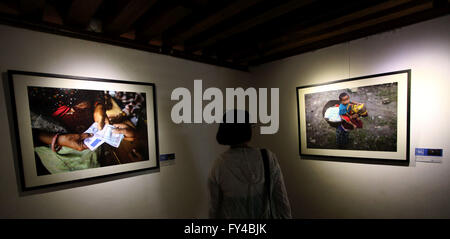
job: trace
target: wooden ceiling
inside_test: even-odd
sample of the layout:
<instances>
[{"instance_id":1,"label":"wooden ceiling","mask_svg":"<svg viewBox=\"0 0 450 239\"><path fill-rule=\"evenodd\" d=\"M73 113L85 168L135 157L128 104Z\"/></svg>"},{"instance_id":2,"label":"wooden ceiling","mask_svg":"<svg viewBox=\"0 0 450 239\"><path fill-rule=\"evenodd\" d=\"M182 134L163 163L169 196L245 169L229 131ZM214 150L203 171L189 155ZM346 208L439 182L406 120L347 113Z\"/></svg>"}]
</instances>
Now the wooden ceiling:
<instances>
[{"instance_id":1,"label":"wooden ceiling","mask_svg":"<svg viewBox=\"0 0 450 239\"><path fill-rule=\"evenodd\" d=\"M450 7L450 0L349 0L345 1L327 0L152 0L17 0L0 0L0 23L46 32L133 48L241 70L264 63L378 33L448 14Z\"/></svg>"}]
</instances>

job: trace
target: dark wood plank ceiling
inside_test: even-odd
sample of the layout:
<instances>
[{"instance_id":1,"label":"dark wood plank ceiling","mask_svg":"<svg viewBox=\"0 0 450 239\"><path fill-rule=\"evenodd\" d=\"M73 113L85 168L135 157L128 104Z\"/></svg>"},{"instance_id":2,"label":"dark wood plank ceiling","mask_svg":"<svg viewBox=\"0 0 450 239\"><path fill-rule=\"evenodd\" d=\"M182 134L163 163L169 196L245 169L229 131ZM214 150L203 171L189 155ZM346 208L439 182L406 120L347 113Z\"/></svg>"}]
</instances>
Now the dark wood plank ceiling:
<instances>
[{"instance_id":1,"label":"dark wood plank ceiling","mask_svg":"<svg viewBox=\"0 0 450 239\"><path fill-rule=\"evenodd\" d=\"M101 42L163 54L246 71L249 67L370 35L389 30L448 14L450 7L450 0L349 0L345 1L323 0L162 0L0 0L0 23L41 31Z\"/></svg>"}]
</instances>

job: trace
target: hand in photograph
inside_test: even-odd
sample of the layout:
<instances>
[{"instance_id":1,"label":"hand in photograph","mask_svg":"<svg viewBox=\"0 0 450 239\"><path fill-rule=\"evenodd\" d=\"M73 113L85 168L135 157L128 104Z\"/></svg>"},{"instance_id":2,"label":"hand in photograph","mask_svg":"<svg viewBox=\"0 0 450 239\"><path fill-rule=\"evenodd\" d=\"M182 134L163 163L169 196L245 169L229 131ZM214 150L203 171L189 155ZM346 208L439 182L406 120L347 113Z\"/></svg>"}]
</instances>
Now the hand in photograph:
<instances>
[{"instance_id":1,"label":"hand in photograph","mask_svg":"<svg viewBox=\"0 0 450 239\"><path fill-rule=\"evenodd\" d=\"M63 134L58 136L58 140L57 143L58 145L67 147L80 151L84 150L89 148L83 142L85 139L93 136L93 134L85 133L81 133L83 134Z\"/></svg>"},{"instance_id":2,"label":"hand in photograph","mask_svg":"<svg viewBox=\"0 0 450 239\"><path fill-rule=\"evenodd\" d=\"M112 125L116 128L113 131L113 133L122 134L124 135L124 140L130 141L134 141L137 137L138 136L137 132L135 128L125 123L118 123L120 124L116 124Z\"/></svg>"},{"instance_id":3,"label":"hand in photograph","mask_svg":"<svg viewBox=\"0 0 450 239\"><path fill-rule=\"evenodd\" d=\"M106 114L106 112L105 107L101 104L99 104L95 106L94 113L94 120L97 124L98 129L101 130L102 130L105 124L110 124L110 121Z\"/></svg>"}]
</instances>

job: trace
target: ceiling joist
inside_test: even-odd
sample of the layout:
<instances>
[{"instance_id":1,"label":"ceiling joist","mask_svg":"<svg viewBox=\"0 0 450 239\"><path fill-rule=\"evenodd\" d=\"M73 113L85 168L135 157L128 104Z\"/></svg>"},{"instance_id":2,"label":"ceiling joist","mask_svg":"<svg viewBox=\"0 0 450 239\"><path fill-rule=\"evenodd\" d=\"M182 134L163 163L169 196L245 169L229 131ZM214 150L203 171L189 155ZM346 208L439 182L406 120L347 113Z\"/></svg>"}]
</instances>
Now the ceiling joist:
<instances>
[{"instance_id":1,"label":"ceiling joist","mask_svg":"<svg viewBox=\"0 0 450 239\"><path fill-rule=\"evenodd\" d=\"M110 44L192 60L246 71L249 67L301 53L368 36L445 15L450 12L450 0L352 0L342 1L320 0L280 0L274 1L260 0L109 0L0 0L0 23L35 30Z\"/></svg>"},{"instance_id":2,"label":"ceiling joist","mask_svg":"<svg viewBox=\"0 0 450 239\"><path fill-rule=\"evenodd\" d=\"M176 43L182 43L188 39L192 38L192 37L209 29L217 24L226 20L257 4L263 0L247 0L245 1L236 1L221 9L189 27L189 28L185 29L173 37Z\"/></svg>"},{"instance_id":3,"label":"ceiling joist","mask_svg":"<svg viewBox=\"0 0 450 239\"><path fill-rule=\"evenodd\" d=\"M45 0L20 0L19 3L19 8L22 15L26 18L27 18L38 20L42 20L42 18L46 2Z\"/></svg>"},{"instance_id":4,"label":"ceiling joist","mask_svg":"<svg viewBox=\"0 0 450 239\"><path fill-rule=\"evenodd\" d=\"M176 5L171 7L165 11L161 12L156 15L152 16L143 23L139 28L136 33L138 40L145 42L147 42L155 37L160 37L162 33L172 26L174 25L187 16L192 12L192 9L186 7L182 5Z\"/></svg>"},{"instance_id":5,"label":"ceiling joist","mask_svg":"<svg viewBox=\"0 0 450 239\"><path fill-rule=\"evenodd\" d=\"M116 9L111 11L119 11L106 19L104 25L104 31L109 34L118 35L125 33L131 30L131 26L145 13L158 1L156 0L134 0L130 1L119 1L116 5Z\"/></svg>"},{"instance_id":6,"label":"ceiling joist","mask_svg":"<svg viewBox=\"0 0 450 239\"><path fill-rule=\"evenodd\" d=\"M78 26L82 28L85 28L88 24L91 19L94 15L102 2L102 0L91 0L87 1L83 0L73 0L71 4L70 5L66 18L66 23L70 25Z\"/></svg>"},{"instance_id":7,"label":"ceiling joist","mask_svg":"<svg viewBox=\"0 0 450 239\"><path fill-rule=\"evenodd\" d=\"M410 16L416 13L431 9L433 6L433 2L429 1L424 3L410 7L394 13L376 18L345 27L339 28L328 32L322 33L315 35L310 35L294 39L289 39L289 41L277 47L270 48L270 50L264 51L263 54L250 56L246 58L241 59L240 61L248 62L253 61L259 58L266 58L279 53L288 51L311 44L315 42L319 42L328 39L341 35L357 31L366 28L381 24L398 19L404 17ZM321 29L323 25L318 28Z\"/></svg>"},{"instance_id":8,"label":"ceiling joist","mask_svg":"<svg viewBox=\"0 0 450 239\"><path fill-rule=\"evenodd\" d=\"M205 39L199 41L187 47L190 51L195 51L205 47L208 47L219 41L236 34L240 33L258 25L269 21L273 19L281 16L290 12L314 2L314 0L306 0L300 1L296 0L292 0L275 8L269 10L247 20L243 22L219 32L219 33Z\"/></svg>"}]
</instances>

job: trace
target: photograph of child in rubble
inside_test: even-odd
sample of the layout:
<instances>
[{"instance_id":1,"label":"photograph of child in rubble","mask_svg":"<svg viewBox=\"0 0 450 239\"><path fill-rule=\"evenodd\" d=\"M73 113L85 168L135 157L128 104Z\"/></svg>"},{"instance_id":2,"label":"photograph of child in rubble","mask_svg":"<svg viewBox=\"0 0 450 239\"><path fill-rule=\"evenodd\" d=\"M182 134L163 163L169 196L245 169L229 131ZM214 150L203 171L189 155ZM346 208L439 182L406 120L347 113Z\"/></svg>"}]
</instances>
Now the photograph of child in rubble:
<instances>
[{"instance_id":1,"label":"photograph of child in rubble","mask_svg":"<svg viewBox=\"0 0 450 239\"><path fill-rule=\"evenodd\" d=\"M307 148L326 149L364 150L371 151L389 151L393 152L397 150L397 109L398 83L390 83L373 85L354 88L312 93L305 95L306 134L307 144Z\"/></svg>"},{"instance_id":2,"label":"photograph of child in rubble","mask_svg":"<svg viewBox=\"0 0 450 239\"><path fill-rule=\"evenodd\" d=\"M130 92L41 87L27 86L30 112L37 176L68 172L85 169L132 163L147 160L149 155L147 130L146 93Z\"/></svg>"}]
</instances>

